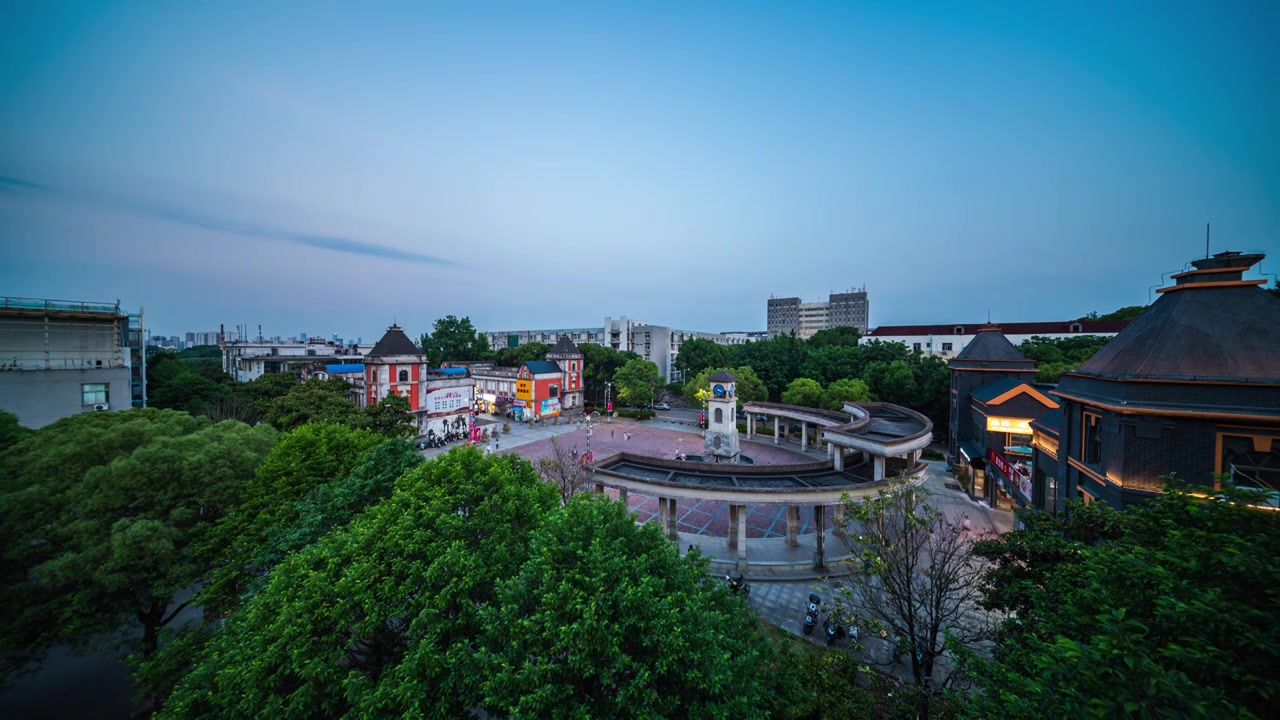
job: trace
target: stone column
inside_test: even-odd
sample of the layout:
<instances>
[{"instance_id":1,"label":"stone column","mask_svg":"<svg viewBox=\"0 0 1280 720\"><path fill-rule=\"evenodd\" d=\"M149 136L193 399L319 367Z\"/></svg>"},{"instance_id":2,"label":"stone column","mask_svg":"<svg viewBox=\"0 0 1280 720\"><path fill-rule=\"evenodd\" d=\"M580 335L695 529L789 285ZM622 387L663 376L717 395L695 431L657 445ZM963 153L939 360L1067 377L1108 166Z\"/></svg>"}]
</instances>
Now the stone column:
<instances>
[{"instance_id":1,"label":"stone column","mask_svg":"<svg viewBox=\"0 0 1280 720\"><path fill-rule=\"evenodd\" d=\"M787 506L787 523L786 546L795 547L799 546L798 539L798 506Z\"/></svg>"},{"instance_id":2,"label":"stone column","mask_svg":"<svg viewBox=\"0 0 1280 720\"><path fill-rule=\"evenodd\" d=\"M747 419L747 439L751 439L753 435L754 427L754 414L748 412Z\"/></svg>"},{"instance_id":3,"label":"stone column","mask_svg":"<svg viewBox=\"0 0 1280 720\"><path fill-rule=\"evenodd\" d=\"M628 488L618 488L619 497L619 501L626 505L627 505L628 501Z\"/></svg>"},{"instance_id":4,"label":"stone column","mask_svg":"<svg viewBox=\"0 0 1280 720\"><path fill-rule=\"evenodd\" d=\"M728 544L729 549L736 549L738 545L737 530L738 505L734 504L729 504L729 511Z\"/></svg>"},{"instance_id":5,"label":"stone column","mask_svg":"<svg viewBox=\"0 0 1280 720\"><path fill-rule=\"evenodd\" d=\"M666 498L660 497L658 499L659 511L659 526L664 535L668 532L669 524L669 506Z\"/></svg>"},{"instance_id":6,"label":"stone column","mask_svg":"<svg viewBox=\"0 0 1280 720\"><path fill-rule=\"evenodd\" d=\"M827 454L829 458L834 457L834 452L833 450L834 446L828 441L826 444Z\"/></svg>"},{"instance_id":7,"label":"stone column","mask_svg":"<svg viewBox=\"0 0 1280 720\"><path fill-rule=\"evenodd\" d=\"M844 467L844 448L837 446L834 451L833 458L833 469L836 471L843 471Z\"/></svg>"},{"instance_id":8,"label":"stone column","mask_svg":"<svg viewBox=\"0 0 1280 720\"><path fill-rule=\"evenodd\" d=\"M747 557L747 525L746 521L747 515L747 506L740 504L737 516L737 543L736 548L739 561L745 561Z\"/></svg>"},{"instance_id":9,"label":"stone column","mask_svg":"<svg viewBox=\"0 0 1280 720\"><path fill-rule=\"evenodd\" d=\"M873 481L879 481L884 480L885 476L886 457L874 454L873 459L874 470L873 471Z\"/></svg>"},{"instance_id":10,"label":"stone column","mask_svg":"<svg viewBox=\"0 0 1280 720\"><path fill-rule=\"evenodd\" d=\"M820 570L825 567L825 506L819 505L814 507L814 516L816 531L816 543L814 555L814 568Z\"/></svg>"},{"instance_id":11,"label":"stone column","mask_svg":"<svg viewBox=\"0 0 1280 720\"><path fill-rule=\"evenodd\" d=\"M676 498L668 498L668 526L667 530L669 539L675 541L679 541L678 532L678 507Z\"/></svg>"},{"instance_id":12,"label":"stone column","mask_svg":"<svg viewBox=\"0 0 1280 720\"><path fill-rule=\"evenodd\" d=\"M802 433L801 450L803 451L807 450L807 434L808 422L802 421L801 425L802 427Z\"/></svg>"},{"instance_id":13,"label":"stone column","mask_svg":"<svg viewBox=\"0 0 1280 720\"><path fill-rule=\"evenodd\" d=\"M779 431L780 433L779 421L779 417L775 415L774 420L774 443L775 445L779 444L780 440Z\"/></svg>"}]
</instances>

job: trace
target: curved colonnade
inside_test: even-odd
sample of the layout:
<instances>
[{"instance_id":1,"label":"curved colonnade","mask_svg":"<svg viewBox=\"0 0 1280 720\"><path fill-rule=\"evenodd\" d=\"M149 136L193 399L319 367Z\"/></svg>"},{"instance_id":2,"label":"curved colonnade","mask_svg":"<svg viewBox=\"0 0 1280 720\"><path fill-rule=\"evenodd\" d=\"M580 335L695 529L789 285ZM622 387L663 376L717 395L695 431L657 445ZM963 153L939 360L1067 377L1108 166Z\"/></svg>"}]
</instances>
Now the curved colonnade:
<instances>
[{"instance_id":1,"label":"curved colonnade","mask_svg":"<svg viewBox=\"0 0 1280 720\"><path fill-rule=\"evenodd\" d=\"M800 422L802 447L809 447L809 425L814 426L814 442L827 444L828 460L782 465L713 464L617 453L601 459L592 466L595 489L615 488L625 503L630 492L658 498L660 525L672 541L695 540L712 559L712 568L718 571L730 568L749 574L831 575L846 571L845 557L828 557L827 546L833 533L838 536L843 517L842 497L860 498L873 496L896 475L905 475L911 483L921 481L926 465L920 461L920 453L932 441L932 422L917 412L887 403L845 403L843 413L775 403L747 402L742 409L748 414L746 440L756 437L756 415L770 416L775 426L774 441L777 445L782 422ZM679 500L718 501L729 505L729 534L723 539L678 534L675 526ZM761 546L760 558L748 559L746 516L748 505L786 506L788 512L786 540L754 540ZM803 536L797 534L799 507L813 505L816 533ZM834 531L827 529L826 506L835 506Z\"/></svg>"}]
</instances>

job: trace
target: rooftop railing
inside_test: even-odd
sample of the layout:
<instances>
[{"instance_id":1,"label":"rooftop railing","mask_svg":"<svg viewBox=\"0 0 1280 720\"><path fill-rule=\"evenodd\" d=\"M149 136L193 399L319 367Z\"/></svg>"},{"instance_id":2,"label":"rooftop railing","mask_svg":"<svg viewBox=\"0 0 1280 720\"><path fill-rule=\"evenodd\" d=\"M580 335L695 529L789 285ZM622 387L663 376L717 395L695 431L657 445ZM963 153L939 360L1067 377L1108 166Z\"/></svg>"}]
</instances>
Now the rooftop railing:
<instances>
[{"instance_id":1,"label":"rooftop railing","mask_svg":"<svg viewBox=\"0 0 1280 720\"><path fill-rule=\"evenodd\" d=\"M0 308L7 309L32 310L40 310L56 312L105 313L116 315L121 315L119 303L99 303L28 298L4 296L0 298Z\"/></svg>"}]
</instances>

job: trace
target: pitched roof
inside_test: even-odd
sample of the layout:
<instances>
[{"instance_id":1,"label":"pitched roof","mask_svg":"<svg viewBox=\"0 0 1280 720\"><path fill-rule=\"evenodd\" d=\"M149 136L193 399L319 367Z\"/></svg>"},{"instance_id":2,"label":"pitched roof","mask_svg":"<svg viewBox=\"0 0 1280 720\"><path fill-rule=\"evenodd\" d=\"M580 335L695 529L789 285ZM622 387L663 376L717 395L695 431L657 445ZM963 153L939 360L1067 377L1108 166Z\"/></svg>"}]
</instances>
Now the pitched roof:
<instances>
[{"instance_id":1,"label":"pitched roof","mask_svg":"<svg viewBox=\"0 0 1280 720\"><path fill-rule=\"evenodd\" d=\"M1123 330L1131 321L1100 321L1083 320L1072 321L1001 323L1000 327L1003 332L1013 335L1088 334L1114 334ZM948 324L887 326L875 327L865 336L871 338L935 335L968 335L979 331L985 323L965 323ZM1077 325L1081 328L1078 332L1072 329ZM961 329L960 333L955 332L957 328Z\"/></svg>"},{"instance_id":2,"label":"pitched roof","mask_svg":"<svg viewBox=\"0 0 1280 720\"><path fill-rule=\"evenodd\" d=\"M948 363L952 369L981 369L1017 372L1035 372L1035 364L1017 350L996 325L985 325L957 356Z\"/></svg>"},{"instance_id":3,"label":"pitched roof","mask_svg":"<svg viewBox=\"0 0 1280 720\"><path fill-rule=\"evenodd\" d=\"M367 356L376 357L412 355L421 355L421 349L411 340L407 336L398 325L393 324L379 341L373 347Z\"/></svg>"},{"instance_id":4,"label":"pitched roof","mask_svg":"<svg viewBox=\"0 0 1280 720\"><path fill-rule=\"evenodd\" d=\"M557 342L547 354L548 357L559 355L581 355L582 353L576 345L567 335L561 335Z\"/></svg>"},{"instance_id":5,"label":"pitched roof","mask_svg":"<svg viewBox=\"0 0 1280 720\"><path fill-rule=\"evenodd\" d=\"M534 361L525 361L524 366L529 368L532 374L562 373L562 368L553 360L534 360Z\"/></svg>"},{"instance_id":6,"label":"pitched roof","mask_svg":"<svg viewBox=\"0 0 1280 720\"><path fill-rule=\"evenodd\" d=\"M1061 408L1056 408L1033 420L1030 424L1031 429L1056 437L1059 437L1059 427L1061 415Z\"/></svg>"},{"instance_id":7,"label":"pitched roof","mask_svg":"<svg viewBox=\"0 0 1280 720\"><path fill-rule=\"evenodd\" d=\"M970 394L971 397L984 403L987 403L993 399L1025 383L1018 380L1007 378L1001 378L987 383L974 390Z\"/></svg>"},{"instance_id":8,"label":"pitched roof","mask_svg":"<svg viewBox=\"0 0 1280 720\"><path fill-rule=\"evenodd\" d=\"M722 369L712 375L707 379L711 382L737 382L739 379L727 371Z\"/></svg>"},{"instance_id":9,"label":"pitched roof","mask_svg":"<svg viewBox=\"0 0 1280 720\"><path fill-rule=\"evenodd\" d=\"M1188 283L1183 291L1165 293L1128 327L1104 346L1073 374L1119 379L1156 379L1280 383L1280 299L1258 287L1239 285L1197 287Z\"/></svg>"}]
</instances>

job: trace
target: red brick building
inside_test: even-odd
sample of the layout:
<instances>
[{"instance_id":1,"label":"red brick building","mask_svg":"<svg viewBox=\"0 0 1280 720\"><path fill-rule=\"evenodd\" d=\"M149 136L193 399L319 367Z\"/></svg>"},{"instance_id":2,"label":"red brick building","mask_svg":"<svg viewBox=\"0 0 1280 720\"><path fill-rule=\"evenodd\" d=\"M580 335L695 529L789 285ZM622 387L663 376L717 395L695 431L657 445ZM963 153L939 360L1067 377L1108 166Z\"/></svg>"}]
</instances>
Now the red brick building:
<instances>
[{"instance_id":1,"label":"red brick building","mask_svg":"<svg viewBox=\"0 0 1280 720\"><path fill-rule=\"evenodd\" d=\"M420 434L425 435L429 429L441 435L447 430L465 431L474 396L474 382L465 368L429 368L417 345L397 325L392 325L365 358L363 407L376 404L392 394L406 397Z\"/></svg>"}]
</instances>

